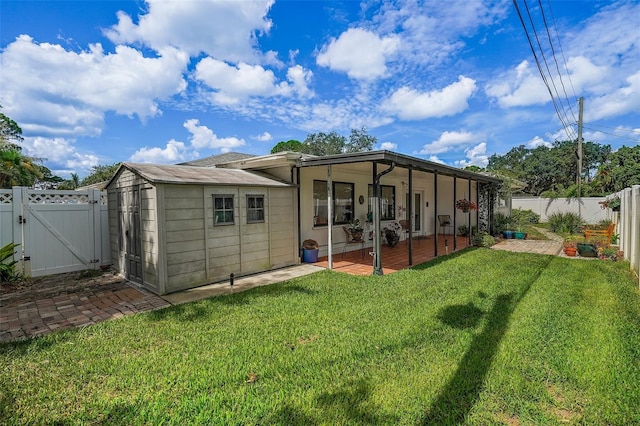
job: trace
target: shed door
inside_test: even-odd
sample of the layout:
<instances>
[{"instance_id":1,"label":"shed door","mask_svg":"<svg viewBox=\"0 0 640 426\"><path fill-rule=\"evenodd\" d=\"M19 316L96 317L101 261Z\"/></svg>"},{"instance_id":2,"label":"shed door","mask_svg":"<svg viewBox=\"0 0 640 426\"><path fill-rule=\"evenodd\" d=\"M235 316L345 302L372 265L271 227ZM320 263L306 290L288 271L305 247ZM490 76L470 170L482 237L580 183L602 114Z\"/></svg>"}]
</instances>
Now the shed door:
<instances>
[{"instance_id":1,"label":"shed door","mask_svg":"<svg viewBox=\"0 0 640 426\"><path fill-rule=\"evenodd\" d=\"M138 185L118 191L119 229L119 244L121 253L121 257L124 261L124 273L128 280L142 284L142 266L141 261L142 255L140 225L140 190Z\"/></svg>"}]
</instances>

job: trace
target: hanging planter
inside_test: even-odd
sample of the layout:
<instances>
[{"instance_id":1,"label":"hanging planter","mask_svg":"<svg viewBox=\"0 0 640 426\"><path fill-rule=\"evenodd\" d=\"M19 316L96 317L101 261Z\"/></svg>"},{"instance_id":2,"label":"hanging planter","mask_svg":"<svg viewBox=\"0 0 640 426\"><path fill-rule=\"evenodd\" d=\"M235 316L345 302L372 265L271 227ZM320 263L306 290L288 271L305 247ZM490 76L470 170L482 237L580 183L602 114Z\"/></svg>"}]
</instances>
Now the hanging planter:
<instances>
[{"instance_id":1,"label":"hanging planter","mask_svg":"<svg viewBox=\"0 0 640 426\"><path fill-rule=\"evenodd\" d=\"M477 209L477 205L473 202L469 200L465 199L461 199L456 201L456 208L460 210L462 210L463 213L467 213L471 210L475 210Z\"/></svg>"}]
</instances>

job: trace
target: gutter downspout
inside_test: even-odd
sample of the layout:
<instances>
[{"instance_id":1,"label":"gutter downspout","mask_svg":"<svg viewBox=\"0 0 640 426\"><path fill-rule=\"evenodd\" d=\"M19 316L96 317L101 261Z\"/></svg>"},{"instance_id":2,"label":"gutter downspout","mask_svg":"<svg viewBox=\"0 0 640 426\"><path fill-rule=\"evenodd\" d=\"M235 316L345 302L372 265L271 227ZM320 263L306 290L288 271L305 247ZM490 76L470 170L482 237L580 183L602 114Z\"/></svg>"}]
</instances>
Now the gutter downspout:
<instances>
[{"instance_id":1,"label":"gutter downspout","mask_svg":"<svg viewBox=\"0 0 640 426\"><path fill-rule=\"evenodd\" d=\"M373 185L374 196L373 199L373 219L374 239L373 264L373 275L383 275L381 252L381 226L380 222L381 210L381 206L380 202L381 196L381 192L380 181L381 177L391 172L395 167L395 162L392 162L389 168L375 175Z\"/></svg>"}]
</instances>

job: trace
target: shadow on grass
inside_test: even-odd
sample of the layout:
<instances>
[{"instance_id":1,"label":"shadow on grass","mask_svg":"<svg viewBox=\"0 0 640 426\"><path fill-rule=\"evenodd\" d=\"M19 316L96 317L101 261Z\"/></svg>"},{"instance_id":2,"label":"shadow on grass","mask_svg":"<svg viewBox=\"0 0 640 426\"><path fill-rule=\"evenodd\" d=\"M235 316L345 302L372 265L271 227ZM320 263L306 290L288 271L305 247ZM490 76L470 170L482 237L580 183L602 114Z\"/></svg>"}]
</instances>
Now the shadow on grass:
<instances>
[{"instance_id":1,"label":"shadow on grass","mask_svg":"<svg viewBox=\"0 0 640 426\"><path fill-rule=\"evenodd\" d=\"M421 270L429 268L440 264L444 262L458 257L469 253L478 249L478 247L471 246L448 254L442 254L435 258L426 262L413 266L408 269L415 270Z\"/></svg>"},{"instance_id":2,"label":"shadow on grass","mask_svg":"<svg viewBox=\"0 0 640 426\"><path fill-rule=\"evenodd\" d=\"M532 285L554 257L549 256L546 263L540 267L534 275L530 276L528 281L524 283L521 292L517 294L512 292L498 296L492 310L487 314L487 321L482 332L475 337L467 351L462 358L454 375L440 393L422 420L423 425L446 425L463 423L479 396L488 371L498 350L500 344L508 328L511 316L516 309L520 301L525 297ZM463 328L473 326L482 317L482 312L471 304L466 305L456 305L445 308L439 315L440 321L454 327ZM468 316L468 318L455 319L456 315Z\"/></svg>"},{"instance_id":3,"label":"shadow on grass","mask_svg":"<svg viewBox=\"0 0 640 426\"><path fill-rule=\"evenodd\" d=\"M220 295L201 300L174 306L154 311L147 313L146 318L150 321L157 321L169 318L184 321L191 321L205 319L211 315L217 315L220 313L215 307L220 305L229 306L241 306L250 304L257 297L279 297L293 294L310 295L314 295L319 292L300 285L289 285L276 283L271 285L258 287L245 290L237 290L238 293Z\"/></svg>"},{"instance_id":4,"label":"shadow on grass","mask_svg":"<svg viewBox=\"0 0 640 426\"><path fill-rule=\"evenodd\" d=\"M267 421L268 424L306 425L322 423L335 424L397 424L398 418L388 415L382 415L370 401L372 389L367 381L361 379L356 381L347 382L341 389L321 393L316 399L318 406L322 412L322 419L316 419L288 405L284 406Z\"/></svg>"}]
</instances>

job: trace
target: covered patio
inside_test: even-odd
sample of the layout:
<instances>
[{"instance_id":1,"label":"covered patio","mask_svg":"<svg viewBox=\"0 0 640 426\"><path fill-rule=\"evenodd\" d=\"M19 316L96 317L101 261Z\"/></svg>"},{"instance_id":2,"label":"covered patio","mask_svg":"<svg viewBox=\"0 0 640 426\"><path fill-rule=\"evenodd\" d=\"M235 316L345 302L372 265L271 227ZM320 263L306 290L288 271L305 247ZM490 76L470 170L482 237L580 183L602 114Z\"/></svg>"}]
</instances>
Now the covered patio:
<instances>
[{"instance_id":1,"label":"covered patio","mask_svg":"<svg viewBox=\"0 0 640 426\"><path fill-rule=\"evenodd\" d=\"M412 240L413 265L417 265L447 254L462 250L470 245L468 237L439 234L437 242L438 251L435 253L434 235L423 237L417 237ZM353 275L373 275L373 259L370 254L373 245L369 242L364 249L364 253L359 249L346 252L343 257L341 253L333 254L332 270L347 273ZM392 273L409 267L409 248L408 241L402 240L394 248L384 245L380 248L384 274ZM328 268L329 264L327 256L318 258L317 266ZM455 251L453 242L456 237Z\"/></svg>"}]
</instances>

